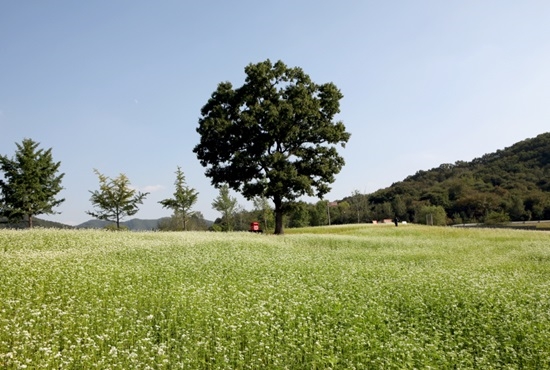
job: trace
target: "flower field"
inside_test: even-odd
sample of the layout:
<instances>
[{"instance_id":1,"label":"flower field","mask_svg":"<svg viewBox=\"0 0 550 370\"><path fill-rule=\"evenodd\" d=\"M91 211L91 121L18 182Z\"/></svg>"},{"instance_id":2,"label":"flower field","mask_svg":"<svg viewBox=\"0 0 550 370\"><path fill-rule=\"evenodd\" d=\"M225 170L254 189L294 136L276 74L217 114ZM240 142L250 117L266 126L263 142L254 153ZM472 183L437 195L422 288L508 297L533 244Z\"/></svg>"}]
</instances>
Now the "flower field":
<instances>
[{"instance_id":1,"label":"flower field","mask_svg":"<svg viewBox=\"0 0 550 370\"><path fill-rule=\"evenodd\" d=\"M406 368L515 369L550 369L550 233L512 230L466 229L415 226L350 225L337 227L290 230L282 237L244 233L142 233L71 230L0 230L0 369L402 369Z\"/></svg>"}]
</instances>

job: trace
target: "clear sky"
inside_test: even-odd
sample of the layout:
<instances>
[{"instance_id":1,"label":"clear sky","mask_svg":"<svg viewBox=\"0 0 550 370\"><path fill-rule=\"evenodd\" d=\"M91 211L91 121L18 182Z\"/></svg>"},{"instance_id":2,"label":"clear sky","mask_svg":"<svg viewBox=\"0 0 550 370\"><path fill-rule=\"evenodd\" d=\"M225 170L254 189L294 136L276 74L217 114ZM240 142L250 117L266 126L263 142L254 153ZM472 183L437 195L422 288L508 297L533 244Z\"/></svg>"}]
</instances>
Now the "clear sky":
<instances>
[{"instance_id":1,"label":"clear sky","mask_svg":"<svg viewBox=\"0 0 550 370\"><path fill-rule=\"evenodd\" d=\"M417 172L460 160L468 161L550 130L550 0L378 1L352 0L194 1L18 1L0 0L0 153L11 157L16 149L15 143L27 138L40 142L43 149L52 148L54 160L61 161L65 202L56 209L62 213L44 218L74 225L90 219L84 212L92 209L89 191L99 188L93 169L113 178L124 172L137 189L151 192L135 217L149 219L171 215L157 201L173 196L176 166L182 166L188 185L200 192L196 209L212 220L220 215L210 207L218 192L210 183L192 150L199 140L196 131L200 110L220 82L229 81L239 87L244 81L244 66L266 60L281 60L290 67L299 66L317 83L334 82L344 94L339 117L352 135L347 147L339 151L347 161L326 199L337 200L356 190L369 194ZM250 205L240 198L240 204L250 209Z\"/></svg>"}]
</instances>

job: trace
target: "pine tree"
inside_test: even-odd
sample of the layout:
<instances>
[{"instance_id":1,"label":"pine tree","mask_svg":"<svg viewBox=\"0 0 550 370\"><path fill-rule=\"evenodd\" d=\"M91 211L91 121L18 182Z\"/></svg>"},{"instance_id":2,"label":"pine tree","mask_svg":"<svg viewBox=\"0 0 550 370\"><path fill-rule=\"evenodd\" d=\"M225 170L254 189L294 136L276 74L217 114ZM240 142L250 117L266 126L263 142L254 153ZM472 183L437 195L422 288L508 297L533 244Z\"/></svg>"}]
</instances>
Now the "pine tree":
<instances>
[{"instance_id":1,"label":"pine tree","mask_svg":"<svg viewBox=\"0 0 550 370\"><path fill-rule=\"evenodd\" d=\"M176 189L173 194L174 198L165 199L158 202L165 208L172 209L177 220L181 220L183 230L187 230L187 222L194 212L190 211L195 203L196 203L198 194L194 189L187 186L184 174L180 167L178 165L176 173L176 180L175 185Z\"/></svg>"},{"instance_id":2,"label":"pine tree","mask_svg":"<svg viewBox=\"0 0 550 370\"><path fill-rule=\"evenodd\" d=\"M30 229L33 225L33 217L42 214L56 214L53 208L58 206L65 200L54 198L63 189L61 183L64 173L57 174L61 162L53 162L51 148L46 150L38 149L39 143L29 139L24 139L21 144L16 143L17 149L14 159L10 159L6 156L0 156L0 168L3 173L4 179L0 181L0 205L1 215L12 221L26 220Z\"/></svg>"}]
</instances>

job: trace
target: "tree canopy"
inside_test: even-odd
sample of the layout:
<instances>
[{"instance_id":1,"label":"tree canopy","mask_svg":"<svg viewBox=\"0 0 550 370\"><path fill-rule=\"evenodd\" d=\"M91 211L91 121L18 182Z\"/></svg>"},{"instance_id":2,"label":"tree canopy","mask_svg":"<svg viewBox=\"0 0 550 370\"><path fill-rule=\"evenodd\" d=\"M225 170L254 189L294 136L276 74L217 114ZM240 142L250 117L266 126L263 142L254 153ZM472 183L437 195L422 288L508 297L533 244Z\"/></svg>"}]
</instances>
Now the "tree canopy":
<instances>
[{"instance_id":1,"label":"tree canopy","mask_svg":"<svg viewBox=\"0 0 550 370\"><path fill-rule=\"evenodd\" d=\"M0 166L4 179L0 179L0 211L2 216L6 217L11 221L19 221L25 218L30 229L33 225L33 217L42 214L50 214L57 213L52 209L58 206L65 200L54 198L63 189L61 183L64 173L58 174L60 162L54 162L52 157L51 148L46 150L38 149L40 144L30 139L24 139L21 144L16 143L17 149L14 157L10 159L6 156L0 156Z\"/></svg>"},{"instance_id":2,"label":"tree canopy","mask_svg":"<svg viewBox=\"0 0 550 370\"><path fill-rule=\"evenodd\" d=\"M194 150L200 162L206 168L206 174L215 186L226 184L249 200L261 195L274 201L276 219L275 234L283 234L283 214L288 210L288 206L303 195L323 197L329 190L335 174L339 173L345 161L337 152L336 145L345 146L350 136L342 122L333 120L339 112L339 103L343 95L333 83L315 84L301 68L289 68L281 60L273 64L268 60L257 64L249 64L245 69L246 77L245 82L240 88L234 88L230 82L222 82L202 109L197 130L201 138Z\"/></svg>"},{"instance_id":3,"label":"tree canopy","mask_svg":"<svg viewBox=\"0 0 550 370\"><path fill-rule=\"evenodd\" d=\"M125 174L121 174L117 177L112 179L100 173L97 169L93 169L99 179L100 186L99 190L89 191L92 194L90 200L96 211L87 211L86 213L93 217L102 220L114 222L117 229L120 229L120 222L124 217L136 214L139 210L138 206L149 193L141 193L130 187L130 182L128 178Z\"/></svg>"}]
</instances>

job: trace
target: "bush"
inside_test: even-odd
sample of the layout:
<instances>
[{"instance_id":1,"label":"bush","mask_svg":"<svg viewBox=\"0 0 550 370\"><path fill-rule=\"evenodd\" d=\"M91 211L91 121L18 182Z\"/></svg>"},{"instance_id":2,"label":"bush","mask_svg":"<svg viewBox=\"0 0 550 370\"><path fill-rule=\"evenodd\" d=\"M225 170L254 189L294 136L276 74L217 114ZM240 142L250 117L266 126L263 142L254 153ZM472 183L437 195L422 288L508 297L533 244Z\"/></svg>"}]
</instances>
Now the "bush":
<instances>
[{"instance_id":1,"label":"bush","mask_svg":"<svg viewBox=\"0 0 550 370\"><path fill-rule=\"evenodd\" d=\"M443 226L447 224L447 218L445 210L442 206L423 206L417 214L416 217L416 222L422 224L427 224L434 225Z\"/></svg>"},{"instance_id":2,"label":"bush","mask_svg":"<svg viewBox=\"0 0 550 370\"><path fill-rule=\"evenodd\" d=\"M501 211L501 212L492 211L486 216L485 220L485 224L489 224L492 225L497 224L506 223L510 221L510 218L508 214Z\"/></svg>"}]
</instances>

